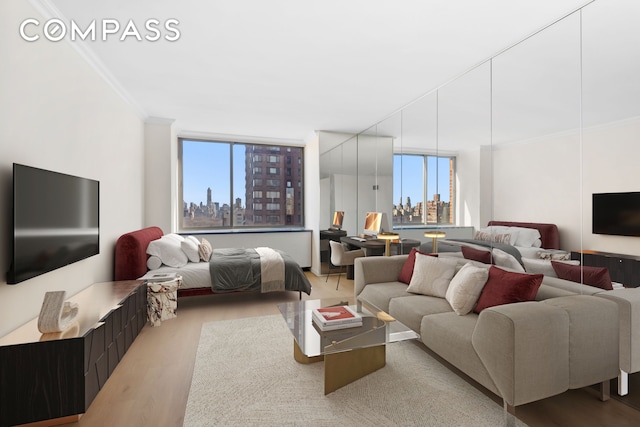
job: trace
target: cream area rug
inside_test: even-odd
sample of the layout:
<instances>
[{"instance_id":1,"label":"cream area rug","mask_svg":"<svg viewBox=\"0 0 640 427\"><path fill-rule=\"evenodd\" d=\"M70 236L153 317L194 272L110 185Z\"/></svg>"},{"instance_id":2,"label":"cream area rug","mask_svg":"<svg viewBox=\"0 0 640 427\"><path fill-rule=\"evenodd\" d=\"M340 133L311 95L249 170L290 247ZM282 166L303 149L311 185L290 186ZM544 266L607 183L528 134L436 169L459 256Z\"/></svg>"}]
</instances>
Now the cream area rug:
<instances>
[{"instance_id":1,"label":"cream area rug","mask_svg":"<svg viewBox=\"0 0 640 427\"><path fill-rule=\"evenodd\" d=\"M203 323L184 422L185 426L470 426L503 426L503 408L446 368L417 346L408 341L387 345L387 366L326 396L323 390L323 362L306 365L297 363L293 357L293 339L281 315L268 316ZM517 426L526 425L518 420Z\"/></svg>"}]
</instances>

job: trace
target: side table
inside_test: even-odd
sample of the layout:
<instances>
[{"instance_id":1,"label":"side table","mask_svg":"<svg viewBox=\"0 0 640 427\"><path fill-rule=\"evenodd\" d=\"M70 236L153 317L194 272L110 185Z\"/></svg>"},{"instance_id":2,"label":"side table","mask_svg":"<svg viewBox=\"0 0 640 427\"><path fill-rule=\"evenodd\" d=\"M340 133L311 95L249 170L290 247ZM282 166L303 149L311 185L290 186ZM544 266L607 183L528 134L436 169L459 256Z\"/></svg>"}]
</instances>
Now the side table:
<instances>
[{"instance_id":1,"label":"side table","mask_svg":"<svg viewBox=\"0 0 640 427\"><path fill-rule=\"evenodd\" d=\"M180 287L182 283L182 277L178 276L172 280L160 282L147 282L147 313L151 326L160 326L162 321L171 319L177 317L177 291Z\"/></svg>"}]
</instances>

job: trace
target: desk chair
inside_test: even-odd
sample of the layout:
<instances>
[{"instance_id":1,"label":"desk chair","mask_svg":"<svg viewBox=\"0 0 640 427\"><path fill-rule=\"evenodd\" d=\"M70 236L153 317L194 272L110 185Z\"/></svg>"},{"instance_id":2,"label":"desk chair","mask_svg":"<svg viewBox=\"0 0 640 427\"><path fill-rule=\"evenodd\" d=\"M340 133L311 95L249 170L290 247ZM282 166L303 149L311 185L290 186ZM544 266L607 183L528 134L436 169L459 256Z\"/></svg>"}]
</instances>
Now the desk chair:
<instances>
[{"instance_id":1,"label":"desk chair","mask_svg":"<svg viewBox=\"0 0 640 427\"><path fill-rule=\"evenodd\" d=\"M364 257L365 253L363 249L361 249L346 251L344 247L341 243L331 240L330 242L330 254L329 273L326 278L325 282L327 282L330 274L331 266L341 267L350 265L354 265L355 258L360 257ZM339 274L336 290L338 290L341 272Z\"/></svg>"}]
</instances>

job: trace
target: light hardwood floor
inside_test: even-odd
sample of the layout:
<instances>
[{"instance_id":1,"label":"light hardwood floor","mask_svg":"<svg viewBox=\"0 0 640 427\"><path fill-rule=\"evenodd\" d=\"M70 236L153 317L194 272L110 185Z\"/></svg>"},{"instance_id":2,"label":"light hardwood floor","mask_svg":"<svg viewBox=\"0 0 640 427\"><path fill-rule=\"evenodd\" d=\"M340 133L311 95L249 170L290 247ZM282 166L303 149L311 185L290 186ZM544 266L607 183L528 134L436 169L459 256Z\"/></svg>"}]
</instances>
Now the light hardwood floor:
<instances>
[{"instance_id":1,"label":"light hardwood floor","mask_svg":"<svg viewBox=\"0 0 640 427\"><path fill-rule=\"evenodd\" d=\"M191 297L178 299L178 317L164 322L158 328L146 325L112 375L80 421L68 425L92 426L182 426L202 323L210 321L275 314L280 314L276 305L281 302L297 300L298 294L288 292L284 294L235 294ZM640 412L612 399L607 402L599 402L596 391L590 389L570 390L560 395L537 402L517 407L517 416L530 426L604 426L640 426ZM332 275L326 284L324 279L307 272L313 287L311 296L303 295L303 299L336 298L353 299L353 281L341 277L339 290L335 291L337 275ZM471 381L474 385L500 404L496 397Z\"/></svg>"}]
</instances>

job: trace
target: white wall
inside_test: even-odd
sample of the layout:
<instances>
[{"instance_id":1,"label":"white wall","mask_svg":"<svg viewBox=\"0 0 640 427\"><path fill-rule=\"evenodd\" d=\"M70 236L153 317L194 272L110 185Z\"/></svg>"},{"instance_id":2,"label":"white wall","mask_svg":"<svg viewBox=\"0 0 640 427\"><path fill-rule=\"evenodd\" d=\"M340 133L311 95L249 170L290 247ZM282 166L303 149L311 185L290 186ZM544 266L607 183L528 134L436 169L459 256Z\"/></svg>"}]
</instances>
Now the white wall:
<instances>
[{"instance_id":1,"label":"white wall","mask_svg":"<svg viewBox=\"0 0 640 427\"><path fill-rule=\"evenodd\" d=\"M635 119L583 131L583 141L581 149L579 135L575 132L494 148L493 154L494 192L494 218L498 220L545 222L557 224L560 231L561 247L566 250L586 249L634 255L640 255L640 238L634 237L595 235L591 233L591 193L609 192L640 191L640 170L637 163L640 155L640 119Z\"/></svg>"},{"instance_id":2,"label":"white wall","mask_svg":"<svg viewBox=\"0 0 640 427\"><path fill-rule=\"evenodd\" d=\"M26 0L0 2L0 51L3 55L0 76L0 239L0 336L38 315L46 291L65 290L69 297L93 283L113 280L113 250L115 241L122 233L139 228L142 224L143 210L143 123L133 111L78 53L66 40L56 43L45 40L29 43L19 38L18 25L26 18L41 18ZM16 285L7 285L4 274L9 269L12 226L12 166L14 162L98 180L100 184L100 254Z\"/></svg>"}]
</instances>

